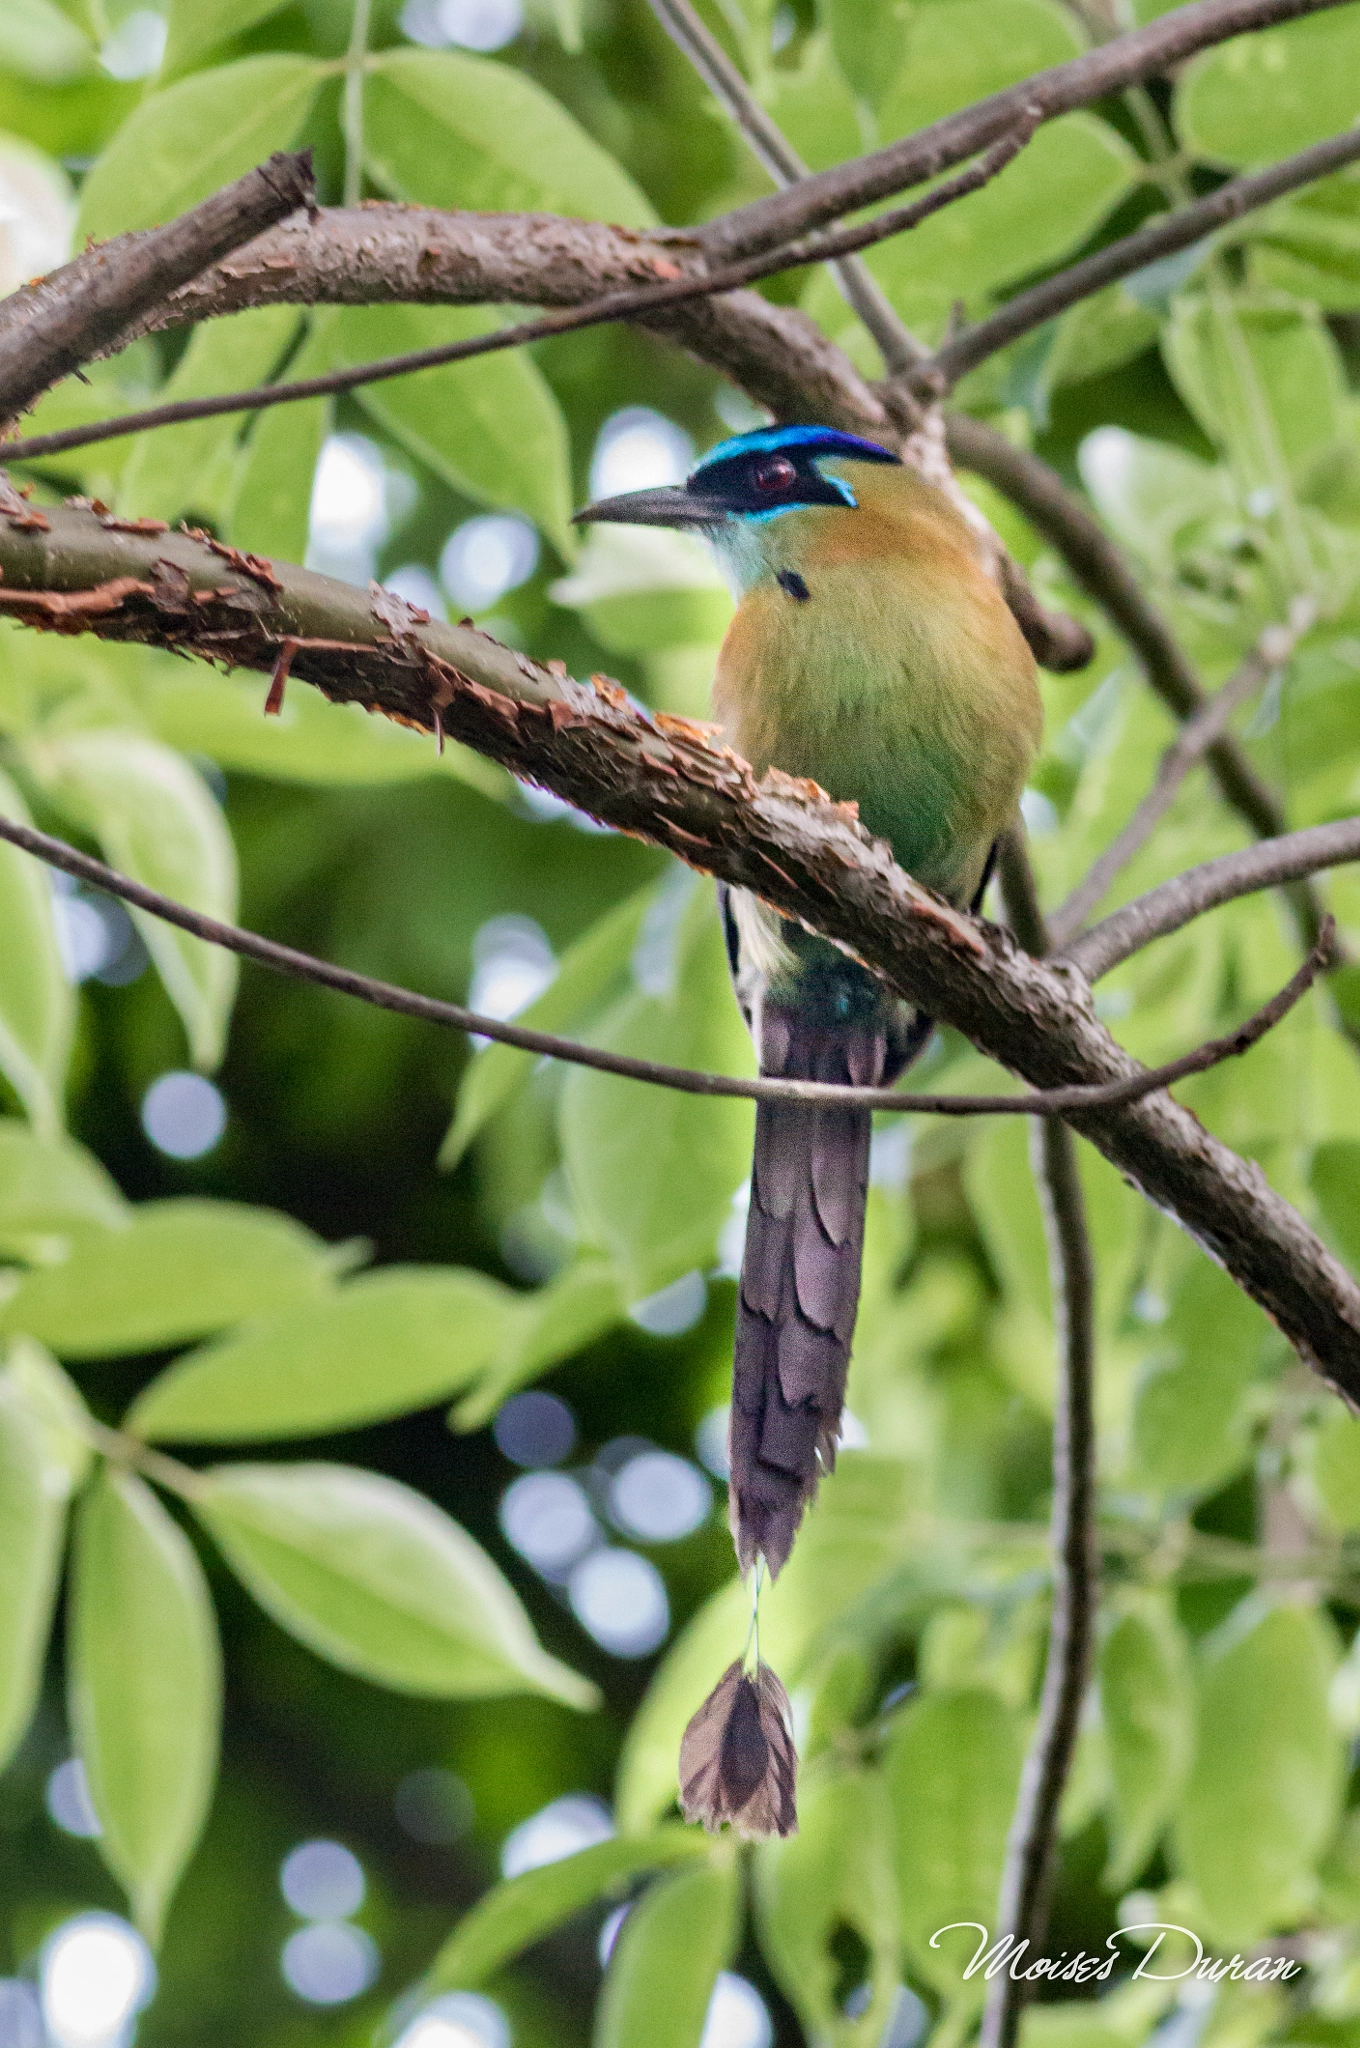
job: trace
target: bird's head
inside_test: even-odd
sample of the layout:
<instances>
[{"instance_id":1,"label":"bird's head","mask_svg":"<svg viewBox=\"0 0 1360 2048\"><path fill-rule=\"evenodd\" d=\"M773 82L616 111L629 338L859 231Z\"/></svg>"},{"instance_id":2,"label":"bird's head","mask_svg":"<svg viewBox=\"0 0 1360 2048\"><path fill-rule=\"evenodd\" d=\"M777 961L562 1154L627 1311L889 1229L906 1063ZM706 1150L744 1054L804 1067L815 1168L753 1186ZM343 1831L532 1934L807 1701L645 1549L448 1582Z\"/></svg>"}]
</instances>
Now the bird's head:
<instances>
[{"instance_id":1,"label":"bird's head","mask_svg":"<svg viewBox=\"0 0 1360 2048\"><path fill-rule=\"evenodd\" d=\"M575 515L575 523L617 522L695 530L708 540L740 590L774 567L788 553L785 515L813 513L817 519L838 518L859 508L853 472L861 464L900 464L900 458L873 442L820 426L784 426L762 429L721 442L706 454L683 484L629 492L588 505Z\"/></svg>"}]
</instances>

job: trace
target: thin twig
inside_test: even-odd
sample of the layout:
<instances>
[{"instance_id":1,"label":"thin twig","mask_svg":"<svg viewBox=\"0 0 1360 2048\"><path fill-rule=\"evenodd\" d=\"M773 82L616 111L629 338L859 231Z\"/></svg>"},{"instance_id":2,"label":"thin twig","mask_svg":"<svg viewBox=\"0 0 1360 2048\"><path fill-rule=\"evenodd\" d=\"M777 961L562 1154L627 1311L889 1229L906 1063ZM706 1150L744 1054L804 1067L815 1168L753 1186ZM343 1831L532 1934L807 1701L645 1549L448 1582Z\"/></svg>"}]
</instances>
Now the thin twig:
<instances>
[{"instance_id":1,"label":"thin twig","mask_svg":"<svg viewBox=\"0 0 1360 2048\"><path fill-rule=\"evenodd\" d=\"M1235 671L1203 709L1186 722L1162 758L1154 783L1114 841L1101 853L1082 880L1048 920L1051 946L1061 948L1078 932L1088 915L1103 899L1115 878L1144 845L1169 809L1185 779L1223 733L1233 712L1287 663L1299 639L1311 627L1317 611L1310 598L1295 600L1288 625L1269 625Z\"/></svg>"},{"instance_id":2,"label":"thin twig","mask_svg":"<svg viewBox=\"0 0 1360 2048\"><path fill-rule=\"evenodd\" d=\"M642 319L655 312L732 290L776 273L817 264L911 230L933 214L982 187L1021 149L1032 128L1022 118L973 165L911 203L879 215L867 223L735 262L711 272L619 291L484 334L401 354L303 379L160 405L80 427L0 443L0 454L7 463L19 463L165 426L343 393L370 384L548 339L554 336L621 319Z\"/></svg>"},{"instance_id":3,"label":"thin twig","mask_svg":"<svg viewBox=\"0 0 1360 2048\"><path fill-rule=\"evenodd\" d=\"M162 228L129 234L82 254L52 274L20 289L0 306L0 419L11 417L30 405L46 388L114 342L134 320L170 292L302 207L311 207L314 192L310 151L274 156Z\"/></svg>"},{"instance_id":4,"label":"thin twig","mask_svg":"<svg viewBox=\"0 0 1360 2048\"><path fill-rule=\"evenodd\" d=\"M1260 171L1231 180L1208 197L1163 216L1006 302L997 312L946 342L932 358L906 374L906 381L924 395L941 395L993 354L1103 288L1201 240L1214 229L1360 158L1360 128L1354 128Z\"/></svg>"},{"instance_id":5,"label":"thin twig","mask_svg":"<svg viewBox=\"0 0 1360 2048\"><path fill-rule=\"evenodd\" d=\"M1156 939L1173 933L1220 904L1269 888L1282 886L1325 869L1360 860L1360 818L1354 817L1256 842L1254 846L1194 867L1141 896L1064 945L1056 957L1068 961L1093 983Z\"/></svg>"},{"instance_id":6,"label":"thin twig","mask_svg":"<svg viewBox=\"0 0 1360 2048\"><path fill-rule=\"evenodd\" d=\"M1035 106L1042 121L1090 104L1179 63L1206 47L1330 7L1345 0L1195 0L1195 4L1176 8L1144 26L968 106L887 147L803 180L797 186L752 202L707 224L699 232L709 254L724 258L773 247L829 221L914 186L971 157L1008 131L1024 108Z\"/></svg>"},{"instance_id":7,"label":"thin twig","mask_svg":"<svg viewBox=\"0 0 1360 2048\"><path fill-rule=\"evenodd\" d=\"M342 968L201 913L122 874L60 840L0 815L0 837L52 866L197 937L291 977L338 990L391 1012L488 1038L528 1052L688 1094L748 1100L794 1102L810 1107L854 1107L880 1111L967 1116L992 1114L1049 1117L1126 1104L1247 1051L1272 1029L1303 995L1325 963L1323 951L1310 955L1287 985L1235 1031L1165 1065L1115 1083L1008 1095L910 1094L887 1088L871 1089L768 1077L731 1077L639 1059L494 1018Z\"/></svg>"},{"instance_id":8,"label":"thin twig","mask_svg":"<svg viewBox=\"0 0 1360 2048\"><path fill-rule=\"evenodd\" d=\"M1073 1134L1064 1124L1047 1120L1032 1127L1032 1154L1049 1250L1058 1362L1053 1441L1053 1495L1052 1512L1053 1587L1048 1654L1036 1726L1026 1757L1009 1834L998 1906L998 1936L1039 1947L1045 1931L1062 1796L1074 1755L1089 1670L1098 1599L1099 1567L1095 1533L1096 1485L1094 1270ZM1003 845L1000 872L1003 892L1016 934L1034 951L1047 951L1047 935L1023 841L1012 832ZM1015 2048L1027 1992L1026 1983L1006 1969L989 1983L981 2030L981 2048Z\"/></svg>"},{"instance_id":9,"label":"thin twig","mask_svg":"<svg viewBox=\"0 0 1360 2048\"><path fill-rule=\"evenodd\" d=\"M736 123L765 169L780 187L788 187L811 175L810 169L748 87L745 79L701 20L689 0L649 0L654 13L712 93ZM844 296L875 341L890 373L901 372L925 360L930 352L911 334L868 267L853 255L831 265Z\"/></svg>"}]
</instances>

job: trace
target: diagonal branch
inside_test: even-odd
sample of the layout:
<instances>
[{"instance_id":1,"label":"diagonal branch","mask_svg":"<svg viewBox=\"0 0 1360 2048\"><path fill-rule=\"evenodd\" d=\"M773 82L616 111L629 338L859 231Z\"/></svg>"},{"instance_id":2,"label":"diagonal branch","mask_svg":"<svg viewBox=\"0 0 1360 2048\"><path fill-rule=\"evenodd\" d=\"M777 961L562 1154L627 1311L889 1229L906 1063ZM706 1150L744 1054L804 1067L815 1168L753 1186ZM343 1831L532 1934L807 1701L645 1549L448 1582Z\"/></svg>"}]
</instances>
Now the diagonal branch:
<instances>
[{"instance_id":1,"label":"diagonal branch","mask_svg":"<svg viewBox=\"0 0 1360 2048\"><path fill-rule=\"evenodd\" d=\"M120 341L130 324L156 306L170 292L289 215L314 204L310 151L295 155L277 154L166 226L127 236L89 250L47 277L22 288L0 303L0 417L19 413L56 380Z\"/></svg>"},{"instance_id":2,"label":"diagonal branch","mask_svg":"<svg viewBox=\"0 0 1360 2048\"><path fill-rule=\"evenodd\" d=\"M885 148L801 181L797 186L750 203L708 224L700 233L708 254L723 259L769 248L852 211L932 178L991 145L1031 108L1042 122L1091 104L1239 34L1268 27L1339 4L1342 0L1194 0L1131 32L981 100Z\"/></svg>"},{"instance_id":3,"label":"diagonal branch","mask_svg":"<svg viewBox=\"0 0 1360 2048\"><path fill-rule=\"evenodd\" d=\"M1288 661L1299 638L1310 628L1316 613L1311 599L1298 599L1292 609L1289 625L1269 625L1234 673L1202 710L1189 719L1163 756L1154 783L1122 830L1091 866L1087 874L1048 920L1051 943L1061 948L1071 939L1107 892L1116 876L1145 844L1171 806L1183 782L1226 729L1232 713Z\"/></svg>"},{"instance_id":4,"label":"diagonal branch","mask_svg":"<svg viewBox=\"0 0 1360 2048\"><path fill-rule=\"evenodd\" d=\"M874 1111L968 1116L997 1114L1059 1117L1074 1111L1123 1105L1246 1052L1266 1035L1303 996L1325 964L1330 932L1280 991L1232 1033L1206 1043L1181 1058L1113 1084L1000 1095L918 1093L759 1076L733 1077L637 1058L482 1014L340 967L199 912L51 836L0 815L0 838L67 874L199 938L287 976L344 993L396 1014L491 1039L513 1048L684 1093L706 1097L796 1103L806 1107L852 1107Z\"/></svg>"},{"instance_id":5,"label":"diagonal branch","mask_svg":"<svg viewBox=\"0 0 1360 2048\"><path fill-rule=\"evenodd\" d=\"M1264 170L1233 179L1206 198L1159 218L1006 302L998 311L945 343L934 356L908 373L905 382L925 394L942 395L991 355L1109 285L1202 240L1209 232L1360 158L1360 129L1353 128Z\"/></svg>"},{"instance_id":6,"label":"diagonal branch","mask_svg":"<svg viewBox=\"0 0 1360 2048\"><path fill-rule=\"evenodd\" d=\"M896 868L886 847L868 838L850 806L835 805L813 786L773 773L756 785L748 766L689 721L643 714L614 684L578 684L471 629L432 623L382 590L365 592L289 565L261 563L199 536L129 530L84 508L52 508L37 529L27 507L22 518L0 513L0 606L47 629L159 645L270 674L290 641L292 677L432 732L435 726L615 826L666 847L694 866L744 888L848 948L888 983L1035 1087L1087 1086L1130 1079L1138 1070L1095 1016L1088 985L1070 965L1031 959L1003 933L958 915ZM1360 1404L1360 1288L1259 1170L1222 1144L1163 1092L1117 1107L1072 1113L1072 1124L1228 1269L1326 1378Z\"/></svg>"}]
</instances>

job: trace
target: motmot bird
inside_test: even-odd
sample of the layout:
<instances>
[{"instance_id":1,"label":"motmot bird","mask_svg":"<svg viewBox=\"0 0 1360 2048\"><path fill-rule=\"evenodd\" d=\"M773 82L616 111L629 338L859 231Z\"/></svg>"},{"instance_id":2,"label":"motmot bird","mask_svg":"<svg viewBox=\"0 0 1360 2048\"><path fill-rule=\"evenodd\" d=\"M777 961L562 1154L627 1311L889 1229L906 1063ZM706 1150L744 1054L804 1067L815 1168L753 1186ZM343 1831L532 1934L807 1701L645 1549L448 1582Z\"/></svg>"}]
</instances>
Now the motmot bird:
<instances>
[{"instance_id":1,"label":"motmot bird","mask_svg":"<svg viewBox=\"0 0 1360 2048\"><path fill-rule=\"evenodd\" d=\"M721 442L701 460L684 485L631 492L587 506L576 518L692 529L709 543L738 603L718 657L712 701L725 738L756 769L810 778L837 801L854 800L867 831L887 841L898 864L957 908L978 908L1001 832L1012 822L1041 736L1041 709L1033 655L983 559L975 530L947 494L879 444L820 426L766 428ZM732 1528L744 1571L762 1558L773 1577L784 1563L821 1472L833 1466L858 1300L872 1117L858 1108L816 1110L758 1102L752 1184L738 1302L730 1434ZM933 1022L834 944L775 912L745 888L719 886L732 980L764 1074L874 1087L892 1083L926 1044Z\"/></svg>"}]
</instances>

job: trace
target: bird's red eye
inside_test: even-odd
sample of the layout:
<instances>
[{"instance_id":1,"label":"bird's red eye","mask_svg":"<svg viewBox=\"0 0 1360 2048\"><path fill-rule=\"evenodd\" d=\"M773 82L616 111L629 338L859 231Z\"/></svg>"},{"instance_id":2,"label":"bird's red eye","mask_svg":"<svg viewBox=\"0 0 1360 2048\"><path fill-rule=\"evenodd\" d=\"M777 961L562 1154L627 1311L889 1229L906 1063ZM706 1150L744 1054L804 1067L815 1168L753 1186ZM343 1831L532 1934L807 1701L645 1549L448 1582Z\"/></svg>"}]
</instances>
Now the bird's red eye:
<instances>
[{"instance_id":1,"label":"bird's red eye","mask_svg":"<svg viewBox=\"0 0 1360 2048\"><path fill-rule=\"evenodd\" d=\"M753 484L759 491L773 492L785 489L794 482L797 472L794 463L784 456L772 456L757 464L753 472Z\"/></svg>"}]
</instances>

